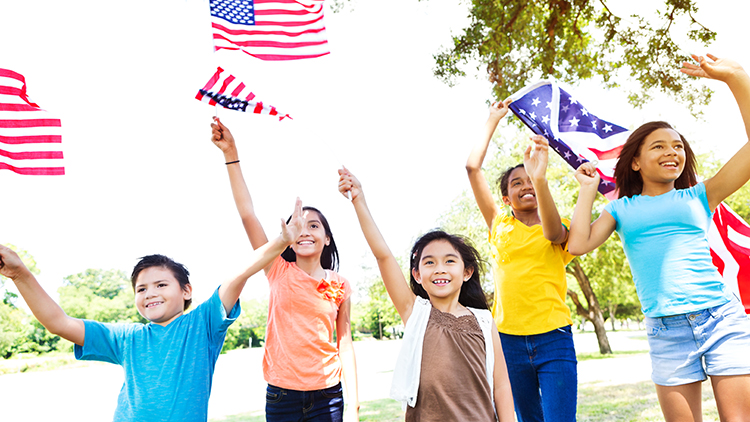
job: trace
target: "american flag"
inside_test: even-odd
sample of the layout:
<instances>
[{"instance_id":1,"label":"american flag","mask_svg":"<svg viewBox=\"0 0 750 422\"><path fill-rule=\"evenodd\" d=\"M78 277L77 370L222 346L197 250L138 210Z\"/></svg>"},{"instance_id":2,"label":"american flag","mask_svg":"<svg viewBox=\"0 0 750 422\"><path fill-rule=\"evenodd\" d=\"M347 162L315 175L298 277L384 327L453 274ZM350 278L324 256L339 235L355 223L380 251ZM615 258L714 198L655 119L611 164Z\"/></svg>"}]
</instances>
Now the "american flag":
<instances>
[{"instance_id":1,"label":"american flag","mask_svg":"<svg viewBox=\"0 0 750 422\"><path fill-rule=\"evenodd\" d=\"M562 89L554 81L541 81L527 86L511 96L513 100L509 107L532 131L547 138L552 148L575 170L583 162L592 161L597 162L597 170L601 178L598 190L609 199L616 199L614 171L622 146L630 135L629 131L618 125L598 118L574 97ZM747 313L750 313L750 226L723 202L716 208L708 236L713 262L721 274L726 285L740 297Z\"/></svg>"},{"instance_id":2,"label":"american flag","mask_svg":"<svg viewBox=\"0 0 750 422\"><path fill-rule=\"evenodd\" d=\"M598 162L597 167L602 180L598 190L610 199L614 198L614 168L621 149L629 134L626 129L613 123L598 118L573 97L551 81L542 81L525 87L510 97L514 100L509 107L532 131L546 137L554 150L575 169L583 162L591 161Z\"/></svg>"},{"instance_id":3,"label":"american flag","mask_svg":"<svg viewBox=\"0 0 750 422\"><path fill-rule=\"evenodd\" d=\"M42 109L30 100L27 94L27 89L24 76L9 69L0 69L0 170L8 170L23 175L64 175L64 167L60 164L63 157L61 149L61 122Z\"/></svg>"},{"instance_id":4,"label":"american flag","mask_svg":"<svg viewBox=\"0 0 750 422\"><path fill-rule=\"evenodd\" d=\"M265 105L260 101L255 100L255 94L250 91L243 82L240 81L220 67L218 67L215 73L202 89L199 89L198 93L195 98L200 101L206 102L211 105L218 105L228 109L259 114L265 114L279 117L279 121L285 118L292 118L287 114L281 115L274 106Z\"/></svg>"},{"instance_id":5,"label":"american flag","mask_svg":"<svg viewBox=\"0 0 750 422\"><path fill-rule=\"evenodd\" d=\"M323 18L323 0L210 0L211 18L215 50L225 49L240 50L262 60L276 61L314 58L329 54L329 50Z\"/></svg>"}]
</instances>

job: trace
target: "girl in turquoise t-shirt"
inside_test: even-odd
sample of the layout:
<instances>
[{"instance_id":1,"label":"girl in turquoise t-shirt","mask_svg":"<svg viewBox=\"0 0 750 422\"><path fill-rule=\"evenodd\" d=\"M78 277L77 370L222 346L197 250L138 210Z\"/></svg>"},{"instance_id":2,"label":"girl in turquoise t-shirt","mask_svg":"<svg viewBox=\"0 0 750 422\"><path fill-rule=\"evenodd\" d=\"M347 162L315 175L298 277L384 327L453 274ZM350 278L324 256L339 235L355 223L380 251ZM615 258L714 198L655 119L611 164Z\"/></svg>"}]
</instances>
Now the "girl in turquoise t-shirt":
<instances>
[{"instance_id":1,"label":"girl in turquoise t-shirt","mask_svg":"<svg viewBox=\"0 0 750 422\"><path fill-rule=\"evenodd\" d=\"M701 382L710 376L721 420L747 420L750 413L750 361L746 358L750 352L750 323L738 299L726 290L717 271L711 268L711 258L706 237L712 214L718 204L750 180L750 143L745 144L716 175L700 184L696 184L695 157L686 139L665 122L649 122L634 130L623 147L615 171L619 199L608 205L597 220L591 223L591 211L599 182L598 173L589 162L575 172L581 187L573 218L568 247L572 254L583 254L597 248L616 230L621 235L645 315L653 370L652 374L660 404L666 420L701 420ZM750 135L750 78L740 65L732 61L708 55L708 59L693 55L698 64L683 63L682 72L692 76L719 80L727 84L738 103L748 135Z\"/></svg>"}]
</instances>

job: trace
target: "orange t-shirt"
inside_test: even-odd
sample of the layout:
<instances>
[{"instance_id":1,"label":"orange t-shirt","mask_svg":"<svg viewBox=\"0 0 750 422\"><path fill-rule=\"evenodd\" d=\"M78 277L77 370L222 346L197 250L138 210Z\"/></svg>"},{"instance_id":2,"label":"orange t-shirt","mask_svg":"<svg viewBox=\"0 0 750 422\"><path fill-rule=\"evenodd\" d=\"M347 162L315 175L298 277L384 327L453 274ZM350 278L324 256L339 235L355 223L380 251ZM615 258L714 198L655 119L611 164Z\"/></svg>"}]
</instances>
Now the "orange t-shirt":
<instances>
[{"instance_id":1,"label":"orange t-shirt","mask_svg":"<svg viewBox=\"0 0 750 422\"><path fill-rule=\"evenodd\" d=\"M340 382L342 369L337 346L333 339L333 335L339 307L351 295L351 288L348 281L335 272L327 270L325 280L316 280L300 269L296 264L277 257L267 275L270 286L269 310L263 363L264 377L269 384L282 388L304 391L318 390L334 386Z\"/></svg>"}]
</instances>

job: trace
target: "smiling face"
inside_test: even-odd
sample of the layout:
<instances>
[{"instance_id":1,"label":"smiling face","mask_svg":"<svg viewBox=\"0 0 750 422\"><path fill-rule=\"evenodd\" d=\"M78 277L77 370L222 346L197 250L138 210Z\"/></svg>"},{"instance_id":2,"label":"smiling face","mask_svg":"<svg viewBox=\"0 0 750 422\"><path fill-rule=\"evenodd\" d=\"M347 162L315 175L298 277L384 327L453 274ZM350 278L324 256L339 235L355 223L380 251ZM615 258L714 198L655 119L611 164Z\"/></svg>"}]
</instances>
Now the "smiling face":
<instances>
[{"instance_id":1,"label":"smiling face","mask_svg":"<svg viewBox=\"0 0 750 422\"><path fill-rule=\"evenodd\" d=\"M459 295L464 282L470 278L473 273L473 269L466 269L459 252L447 240L435 240L426 245L423 249L418 263L418 267L413 270L413 277L425 290L431 299L440 298L458 301Z\"/></svg>"},{"instance_id":2,"label":"smiling face","mask_svg":"<svg viewBox=\"0 0 750 422\"><path fill-rule=\"evenodd\" d=\"M143 317L156 324L166 326L176 318L182 315L186 300L191 299L192 293L191 285L187 284L184 290L170 269L162 267L147 267L140 272L135 283L135 303L139 312Z\"/></svg>"},{"instance_id":3,"label":"smiling face","mask_svg":"<svg viewBox=\"0 0 750 422\"><path fill-rule=\"evenodd\" d=\"M503 202L507 205L511 206L512 209L520 211L529 211L538 208L534 189L530 178L523 167L518 167L512 170L508 179L507 191L507 195L502 197Z\"/></svg>"},{"instance_id":4,"label":"smiling face","mask_svg":"<svg viewBox=\"0 0 750 422\"><path fill-rule=\"evenodd\" d=\"M645 137L639 149L638 156L633 158L631 166L632 170L640 172L645 188L649 184L669 184L673 185L683 172L686 160L685 146L679 134L675 130L662 128L653 131Z\"/></svg>"},{"instance_id":5,"label":"smiling face","mask_svg":"<svg viewBox=\"0 0 750 422\"><path fill-rule=\"evenodd\" d=\"M320 257L324 247L330 243L330 239L327 235L319 214L314 211L308 210L303 213L306 220L305 226L297 240L291 247L298 257Z\"/></svg>"}]
</instances>

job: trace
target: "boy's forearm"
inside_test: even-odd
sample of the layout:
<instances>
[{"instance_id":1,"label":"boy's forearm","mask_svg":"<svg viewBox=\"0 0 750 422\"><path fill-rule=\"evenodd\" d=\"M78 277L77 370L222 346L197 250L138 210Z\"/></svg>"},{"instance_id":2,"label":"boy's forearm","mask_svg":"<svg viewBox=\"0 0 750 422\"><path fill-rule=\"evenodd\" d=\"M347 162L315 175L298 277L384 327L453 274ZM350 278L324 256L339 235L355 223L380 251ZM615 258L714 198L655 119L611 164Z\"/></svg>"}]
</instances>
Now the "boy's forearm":
<instances>
[{"instance_id":1,"label":"boy's forearm","mask_svg":"<svg viewBox=\"0 0 750 422\"><path fill-rule=\"evenodd\" d=\"M31 273L27 271L13 280L19 292L37 320L51 333L62 337L78 345L83 345L84 338L83 323L81 320L69 317L62 309L46 292Z\"/></svg>"}]
</instances>

